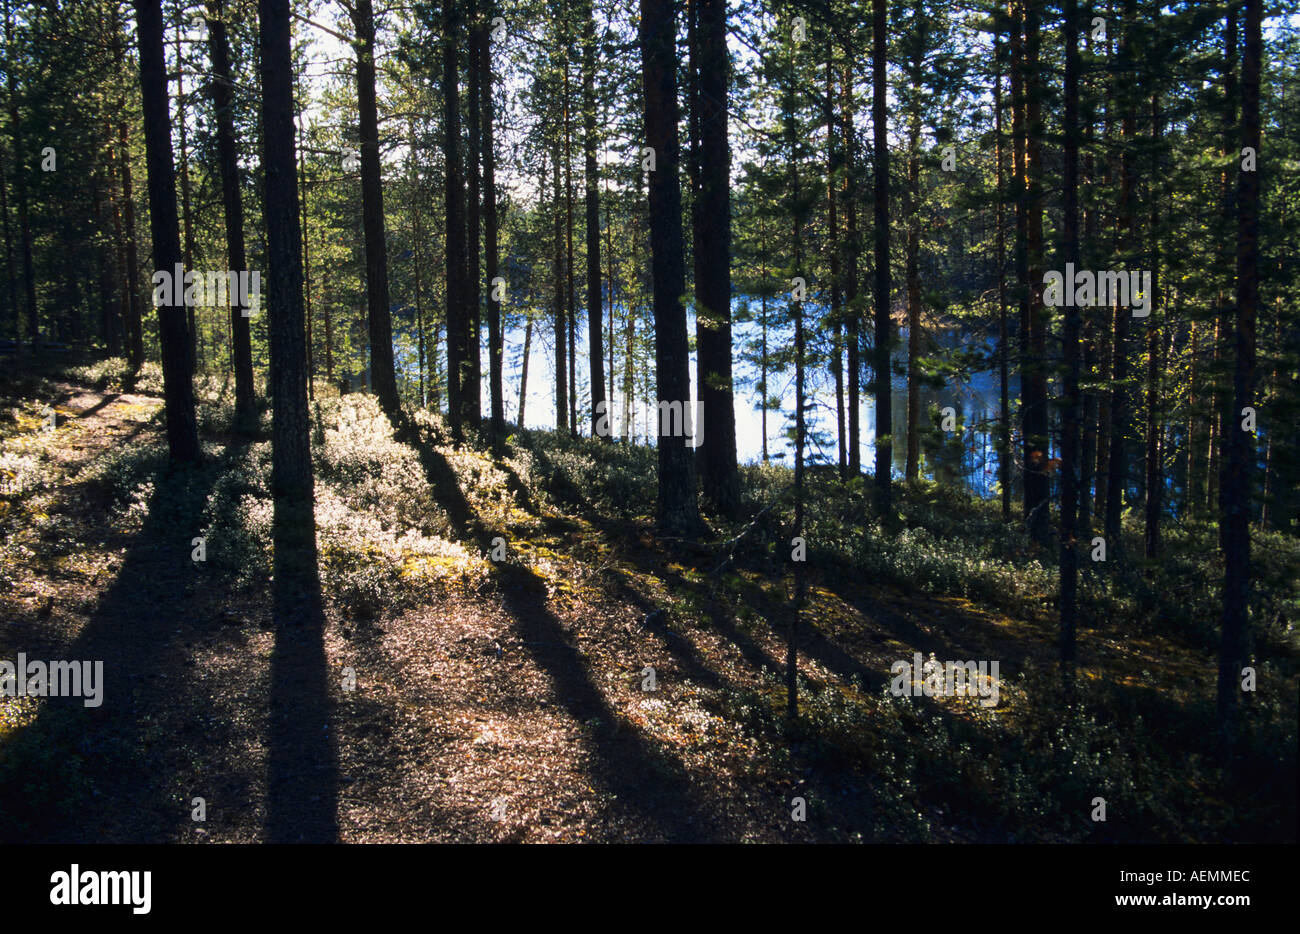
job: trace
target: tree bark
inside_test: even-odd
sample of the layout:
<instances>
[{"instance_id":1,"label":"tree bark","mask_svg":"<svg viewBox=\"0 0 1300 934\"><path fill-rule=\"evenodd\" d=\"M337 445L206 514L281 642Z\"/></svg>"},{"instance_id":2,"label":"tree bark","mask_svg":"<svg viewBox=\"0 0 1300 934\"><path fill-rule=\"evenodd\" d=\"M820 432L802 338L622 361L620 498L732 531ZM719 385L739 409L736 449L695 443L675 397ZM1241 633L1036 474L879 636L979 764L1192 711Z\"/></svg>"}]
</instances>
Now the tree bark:
<instances>
[{"instance_id":1,"label":"tree bark","mask_svg":"<svg viewBox=\"0 0 1300 934\"><path fill-rule=\"evenodd\" d=\"M483 204L485 279L495 293L495 281L499 274L498 231L495 172L493 80L489 29L484 29L479 32L478 65L480 75L483 182ZM492 299L488 305L490 419L492 432L498 436L504 436L505 430L503 383L503 353L502 302Z\"/></svg>"},{"instance_id":2,"label":"tree bark","mask_svg":"<svg viewBox=\"0 0 1300 934\"><path fill-rule=\"evenodd\" d=\"M13 333L17 352L22 353L22 313L19 307L16 289L17 278L14 257L8 198L8 183L3 161L4 151L0 146L0 219L3 223L3 230L5 254L6 288L5 294L7 311L12 315ZM120 253L121 240L120 219L114 210L114 220L116 225L115 242ZM109 353L115 352L116 348L115 342L109 339ZM110 149L109 160L109 171L112 171L112 154Z\"/></svg>"},{"instance_id":3,"label":"tree bark","mask_svg":"<svg viewBox=\"0 0 1300 934\"><path fill-rule=\"evenodd\" d=\"M1109 449L1104 534L1111 549L1117 549L1121 543L1121 519L1128 477L1124 455L1130 403L1128 389L1128 338L1132 312L1117 303L1114 308L1114 327L1111 360L1112 391L1110 402ZM1120 193L1118 209L1118 229L1126 256L1132 256L1135 244L1133 216L1133 197L1136 174L1134 145L1136 128L1134 97L1138 75L1131 34L1135 15L1135 0L1125 0L1125 29L1120 49L1121 67L1130 85L1123 90Z\"/></svg>"},{"instance_id":4,"label":"tree bark","mask_svg":"<svg viewBox=\"0 0 1300 934\"><path fill-rule=\"evenodd\" d=\"M22 127L19 115L15 68L12 62L6 62L7 99L10 121L10 130L14 154L14 185L18 216L20 257L22 262L28 333L34 346L40 343L39 325L32 246L32 236L29 212L27 184L27 165L23 142ZM8 53L13 47L11 8L6 0L4 11L5 15L5 46ZM166 95L166 87L164 83L164 102Z\"/></svg>"},{"instance_id":5,"label":"tree bark","mask_svg":"<svg viewBox=\"0 0 1300 934\"><path fill-rule=\"evenodd\" d=\"M533 327L533 319L529 315L526 324L521 370L518 419L517 426L520 431L524 430L527 392L528 363L531 350L531 343Z\"/></svg>"},{"instance_id":6,"label":"tree bark","mask_svg":"<svg viewBox=\"0 0 1300 934\"><path fill-rule=\"evenodd\" d=\"M216 121L216 137L224 213L229 268L233 271L246 271L247 265L243 212L233 114L233 87L228 40L222 0L207 0L207 27L213 72L211 90ZM234 363L236 423L244 429L251 427L256 405L249 318L244 314L246 307L235 300L229 308Z\"/></svg>"},{"instance_id":7,"label":"tree bark","mask_svg":"<svg viewBox=\"0 0 1300 934\"><path fill-rule=\"evenodd\" d=\"M914 45L914 55L910 63L913 97L909 110L907 184L904 211L907 218L907 234L905 254L908 341L907 346L907 387L905 479L914 480L919 474L920 356L921 339L920 328L919 236L919 155L921 120L919 97L922 62L920 42Z\"/></svg>"},{"instance_id":8,"label":"tree bark","mask_svg":"<svg viewBox=\"0 0 1300 934\"><path fill-rule=\"evenodd\" d=\"M175 281L175 271L182 263L169 118L167 84L163 43L163 23L160 0L136 0L137 25L153 251L156 268L173 279L168 299L157 306L164 382L165 412L170 458L177 463L197 463L200 455L193 390L187 358L187 329L184 308L185 281Z\"/></svg>"},{"instance_id":9,"label":"tree bark","mask_svg":"<svg viewBox=\"0 0 1300 934\"><path fill-rule=\"evenodd\" d=\"M454 435L460 437L464 418L463 386L467 353L466 342L468 323L464 305L466 264L465 196L461 173L459 80L457 48L460 22L455 0L444 0L442 11L443 116L443 142L445 169L445 235L448 420Z\"/></svg>"},{"instance_id":10,"label":"tree bark","mask_svg":"<svg viewBox=\"0 0 1300 934\"><path fill-rule=\"evenodd\" d=\"M1157 314L1160 296L1159 206L1160 202L1160 175L1158 171L1152 178L1150 198L1150 233L1152 284L1149 309L1147 350L1146 453L1144 557L1150 561L1158 556L1161 546L1161 521L1163 508L1164 478L1162 466L1163 452L1161 437L1163 426L1160 417L1162 354L1162 326ZM1158 160L1163 129L1158 94L1153 94L1151 102L1152 136Z\"/></svg>"},{"instance_id":11,"label":"tree bark","mask_svg":"<svg viewBox=\"0 0 1300 934\"><path fill-rule=\"evenodd\" d=\"M841 71L841 133L843 142L844 177L841 193L844 203L845 229L844 241L845 251L843 266L845 303L847 310L845 325L845 338L847 346L847 422L848 472L851 477L861 476L861 307L858 301L858 269L861 247L857 218L857 145L854 123L854 89L850 50L845 49L846 62Z\"/></svg>"},{"instance_id":12,"label":"tree bark","mask_svg":"<svg viewBox=\"0 0 1300 934\"><path fill-rule=\"evenodd\" d=\"M307 388L309 401L314 398L314 360L313 321L311 297L311 276L309 222L308 188L303 148L305 144L302 123L298 122L298 177L301 190L302 257L304 281L304 295L306 326L305 334L307 361ZM297 116L302 117L301 110Z\"/></svg>"},{"instance_id":13,"label":"tree bark","mask_svg":"<svg viewBox=\"0 0 1300 934\"><path fill-rule=\"evenodd\" d=\"M873 0L873 50L872 54L874 163L874 298L875 310L874 387L876 427L875 447L876 451L875 476L877 507L884 522L889 522L892 509L892 436L891 369L892 325L890 301L889 232L889 161L886 119L887 73L887 0Z\"/></svg>"},{"instance_id":14,"label":"tree bark","mask_svg":"<svg viewBox=\"0 0 1300 934\"><path fill-rule=\"evenodd\" d=\"M176 6L175 41L177 96L177 115L179 143L179 176L181 196L182 260L185 269L192 269L194 253L194 238L191 207L192 195L189 168L188 127L181 35L184 15L183 5L179 1ZM198 361L198 331L195 307L186 306L188 339L187 346L187 363L192 373L196 372Z\"/></svg>"},{"instance_id":15,"label":"tree bark","mask_svg":"<svg viewBox=\"0 0 1300 934\"><path fill-rule=\"evenodd\" d=\"M561 166L560 161L560 146L558 135L552 154L554 174L554 232L552 274L554 289L555 396L556 430L563 433L568 426L568 380L567 353L568 329L566 317L566 286L564 264L564 225Z\"/></svg>"},{"instance_id":16,"label":"tree bark","mask_svg":"<svg viewBox=\"0 0 1300 934\"><path fill-rule=\"evenodd\" d=\"M1224 563L1223 613L1217 691L1217 710L1222 750L1230 756L1235 749L1241 675L1247 658L1250 582L1250 504L1256 461L1254 435L1241 425L1242 409L1255 405L1256 321L1258 301L1258 243L1260 220L1260 184L1258 171L1239 169L1237 182L1236 313L1234 332L1233 404L1223 421L1224 465L1220 483L1221 540ZM1245 0L1241 90L1241 147L1261 152L1260 81L1262 58L1262 0Z\"/></svg>"},{"instance_id":17,"label":"tree bark","mask_svg":"<svg viewBox=\"0 0 1300 934\"><path fill-rule=\"evenodd\" d=\"M685 289L682 247L682 213L679 177L678 109L676 71L676 14L671 0L640 0L639 34L642 65L646 142L655 154L656 164L649 181L649 222L651 239L656 358L656 395L660 406L657 432L659 505L659 525L670 534L694 534L700 526L695 493L694 459L684 437L665 432L665 406L687 406L690 397L686 316L682 298Z\"/></svg>"},{"instance_id":18,"label":"tree bark","mask_svg":"<svg viewBox=\"0 0 1300 934\"><path fill-rule=\"evenodd\" d=\"M697 0L696 40L698 93L696 97L699 145L698 189L694 233L698 398L702 408L702 426L695 426L698 441L702 443L701 478L704 493L723 516L733 514L740 503L733 391L730 263L731 259L730 151L728 141L728 111L729 60L726 44L727 0Z\"/></svg>"},{"instance_id":19,"label":"tree bark","mask_svg":"<svg viewBox=\"0 0 1300 934\"><path fill-rule=\"evenodd\" d=\"M847 460L843 362L843 314L841 280L841 256L843 248L839 235L839 188L842 171L842 151L837 146L838 126L834 111L835 93L833 45L825 63L825 94L823 104L823 117L826 127L826 166L827 176L826 199L827 248L830 277L830 320L833 331L831 366L836 399L836 422L838 465L841 482L847 479L848 464Z\"/></svg>"},{"instance_id":20,"label":"tree bark","mask_svg":"<svg viewBox=\"0 0 1300 934\"><path fill-rule=\"evenodd\" d=\"M425 408L428 403L426 388L426 340L423 299L423 284L421 272L421 245L423 236L420 226L419 206L423 199L416 156L417 142L413 116L408 121L408 175L412 248L412 265L416 319L418 378L418 408Z\"/></svg>"},{"instance_id":21,"label":"tree bark","mask_svg":"<svg viewBox=\"0 0 1300 934\"><path fill-rule=\"evenodd\" d=\"M118 148L123 196L123 223L126 241L126 267L124 271L124 312L127 332L128 360L133 370L137 370L144 364L143 324L140 304L138 243L136 230L132 172L130 164L128 128L127 122L123 118L118 125Z\"/></svg>"},{"instance_id":22,"label":"tree bark","mask_svg":"<svg viewBox=\"0 0 1300 934\"><path fill-rule=\"evenodd\" d=\"M356 33L357 77L362 208L365 245L369 343L372 387L382 408L391 420L396 420L401 410L395 382L386 239L378 133L378 121L375 76L375 27L372 0L356 0L351 12Z\"/></svg>"},{"instance_id":23,"label":"tree bark","mask_svg":"<svg viewBox=\"0 0 1300 934\"><path fill-rule=\"evenodd\" d=\"M272 446L272 486L276 515L276 564L279 571L282 560L294 562L283 569L300 570L298 562L314 558L313 482L306 383L306 358L301 247L294 133L293 77L290 50L289 0L259 0L265 195L269 296L270 378L273 415ZM294 553L281 555L282 545L291 545Z\"/></svg>"},{"instance_id":24,"label":"tree bark","mask_svg":"<svg viewBox=\"0 0 1300 934\"><path fill-rule=\"evenodd\" d=\"M482 299L483 290L480 275L480 240L482 215L481 194L481 79L479 47L486 37L486 24L475 13L468 37L467 135L468 145L467 161L468 173L467 203L466 296L467 321L466 344L466 376L463 383L463 400L465 408L465 419L471 426L479 426L482 415L481 359Z\"/></svg>"},{"instance_id":25,"label":"tree bark","mask_svg":"<svg viewBox=\"0 0 1300 934\"><path fill-rule=\"evenodd\" d=\"M595 19L591 0L583 0L582 73L583 135L584 158L587 303L592 437L600 437L607 443L612 441L612 429L601 435L597 433L597 424L603 413L607 427L612 414L607 410L610 403L606 398L603 335L603 318L601 296L599 176L597 158L595 82L596 52Z\"/></svg>"},{"instance_id":26,"label":"tree bark","mask_svg":"<svg viewBox=\"0 0 1300 934\"><path fill-rule=\"evenodd\" d=\"M563 78L563 98L562 102L563 120L565 266L565 289L564 293L568 331L568 426L571 437L577 438L576 311L576 294L573 240L574 221L572 171L572 124L570 102L568 53L570 49L567 22L565 18L564 44L565 56Z\"/></svg>"},{"instance_id":27,"label":"tree bark","mask_svg":"<svg viewBox=\"0 0 1300 934\"><path fill-rule=\"evenodd\" d=\"M1041 118L1040 29L1040 10L1035 2L1024 4L1024 32L1023 88L1025 93L1026 207L1026 254L1027 278L1023 284L1026 294L1028 346L1022 364L1022 416L1025 450L1025 513L1031 537L1042 545L1050 539L1049 497L1051 484L1047 466L1050 460L1049 418L1047 393L1046 318L1043 302L1042 268L1043 264L1042 155L1043 123Z\"/></svg>"},{"instance_id":28,"label":"tree bark","mask_svg":"<svg viewBox=\"0 0 1300 934\"><path fill-rule=\"evenodd\" d=\"M1079 387L1081 312L1071 300L1065 307L1062 337L1063 356L1061 413L1060 560L1060 665L1067 699L1072 699L1076 660L1077 592L1078 564L1077 529L1081 432ZM1079 230L1079 147L1080 143L1078 13L1077 0L1063 0L1065 56L1064 89L1063 206L1063 253L1066 264L1080 265Z\"/></svg>"},{"instance_id":29,"label":"tree bark","mask_svg":"<svg viewBox=\"0 0 1300 934\"><path fill-rule=\"evenodd\" d=\"M1209 369L1211 402L1215 416L1211 420L1207 457L1205 510L1208 514L1221 499L1220 486L1228 440L1222 429L1225 421L1231 419L1230 396L1226 386L1226 343L1228 333L1232 330L1234 309L1231 302L1225 298L1230 287L1233 258L1229 247L1221 241L1221 267L1219 273L1220 288L1216 296L1211 365ZM1228 164L1236 160L1235 145L1239 135L1238 117L1239 4L1232 3L1227 6L1224 36L1223 101L1222 127L1223 135L1223 157ZM1227 230L1233 219L1235 187L1229 170L1226 166L1221 175L1220 221Z\"/></svg>"},{"instance_id":30,"label":"tree bark","mask_svg":"<svg viewBox=\"0 0 1300 934\"><path fill-rule=\"evenodd\" d=\"M1011 518L1011 423L1009 385L1009 342L1006 285L1005 214L1004 206L1006 193L1004 174L1005 145L1003 132L1002 67L1003 45L996 39L994 58L996 66L994 93L995 103L995 153L997 186L996 203L996 218L997 286L999 315L998 322L999 344L998 360L999 382L998 473L1002 514L1004 521Z\"/></svg>"}]
</instances>

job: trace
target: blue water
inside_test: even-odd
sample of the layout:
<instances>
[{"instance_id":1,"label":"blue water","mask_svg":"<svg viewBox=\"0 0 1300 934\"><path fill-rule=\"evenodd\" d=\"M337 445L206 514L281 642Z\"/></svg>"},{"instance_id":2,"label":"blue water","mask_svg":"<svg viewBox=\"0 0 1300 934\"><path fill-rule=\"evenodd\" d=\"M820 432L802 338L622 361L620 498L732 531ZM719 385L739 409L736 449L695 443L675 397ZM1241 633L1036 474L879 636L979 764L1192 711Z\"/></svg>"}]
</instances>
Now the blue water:
<instances>
[{"instance_id":1,"label":"blue water","mask_svg":"<svg viewBox=\"0 0 1300 934\"><path fill-rule=\"evenodd\" d=\"M949 443L936 453L939 435L934 433L922 446L922 474L962 481L982 497L996 494L997 458L994 443L998 405L998 372L978 368L945 378L942 388L921 387L921 423L932 423L931 408L953 407L959 418L960 448L954 432L941 437ZM759 370L756 357L761 327L755 320L733 325L733 377L738 457L743 464L761 462L763 431L757 386ZM823 364L808 367L808 462L838 464L834 378ZM529 365L526 428L555 428L552 329L550 321L534 322ZM769 409L767 421L768 455L775 463L793 463L794 372L792 365L769 373L768 397L778 406ZM904 327L895 338L892 390L894 437L892 471L903 474L906 454L906 378L898 374L905 368L907 332ZM522 325L505 329L504 386L506 421L516 422L524 329ZM874 471L876 418L868 372L863 375L860 404L861 462L865 471ZM640 443L654 443L646 431L652 412L643 384L647 374L637 368L631 436ZM982 349L989 360L996 346L987 338L954 330L935 336L944 351ZM769 299L769 354L791 347L793 328L776 321L784 316L784 302ZM394 353L400 379L418 382L415 341L399 339ZM618 334L615 353L614 433L620 435L623 404L623 334ZM580 413L590 393L586 370L586 322L578 326L578 396ZM809 333L809 352L829 345L830 333ZM483 411L490 407L486 379L481 386ZM1013 372L1009 391L1014 405L1019 389ZM396 309L395 326L401 331L406 310ZM690 368L694 387L697 356L692 348ZM688 308L688 332L694 341L695 322ZM439 345L440 371L445 371L445 346ZM744 300L738 298L733 314L739 318ZM487 350L485 328L481 355L486 366ZM590 432L586 419L579 418L580 432ZM759 303L752 300L753 317L758 317Z\"/></svg>"}]
</instances>

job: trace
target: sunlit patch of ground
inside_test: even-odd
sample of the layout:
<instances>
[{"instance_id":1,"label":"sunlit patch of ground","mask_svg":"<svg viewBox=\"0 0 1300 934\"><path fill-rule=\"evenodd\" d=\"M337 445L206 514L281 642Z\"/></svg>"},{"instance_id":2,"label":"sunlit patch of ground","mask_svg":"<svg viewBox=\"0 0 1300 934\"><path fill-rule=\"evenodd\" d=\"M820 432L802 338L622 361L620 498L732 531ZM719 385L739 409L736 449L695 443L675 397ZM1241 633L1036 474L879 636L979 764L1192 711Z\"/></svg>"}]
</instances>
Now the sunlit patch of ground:
<instances>
[{"instance_id":1,"label":"sunlit patch of ground","mask_svg":"<svg viewBox=\"0 0 1300 934\"><path fill-rule=\"evenodd\" d=\"M950 802L920 800L910 768L947 768L941 733L913 736L941 720L993 741L1035 724L1054 700L1047 682L1023 680L1025 671L1052 669L1056 623L1046 611L1011 616L965 598L907 592L885 583L809 572L798 664L818 733L789 741L748 721L778 722L785 701L781 673L793 576L742 564L724 570L712 546L663 542L647 518L597 523L542 498L525 510L508 487L509 471L526 478L531 462L523 454L500 463L478 450L432 445L454 474L477 526L504 541L508 571L477 541L459 541L413 446L398 442L368 396L350 396L325 403L316 517L327 618L324 635L340 835L346 841L438 841L1003 839ZM169 839L247 841L265 839L268 694L275 637L263 571L227 587L207 587L185 562L175 573L176 642L163 668L133 687L149 767L159 776L163 806L186 814L191 796L204 795L214 816L204 825L162 822ZM41 420L25 410L14 421L25 428L0 445L42 478L12 529L14 585L0 593L0 608L22 624L0 638L0 657L19 645L69 645L96 611L96 601L114 584L129 537L145 528L155 484L146 479L111 503L96 490L92 467L133 431L156 441L158 400L65 387L67 412L95 412L37 438ZM1213 680L1211 660L1171 639L1115 637L1086 628L1080 632L1081 680L1182 700ZM976 697L889 698L890 666L917 654L940 661L999 661L998 706L990 709ZM257 561L269 558L270 500L258 478L268 445L249 443L228 501L238 513L212 535L244 534ZM972 794L996 803L1005 793L985 751L960 761ZM0 698L0 743L30 726L36 708ZM131 838L138 816L124 811L103 822L104 839ZM812 822L792 824L788 802L796 792L814 803Z\"/></svg>"}]
</instances>

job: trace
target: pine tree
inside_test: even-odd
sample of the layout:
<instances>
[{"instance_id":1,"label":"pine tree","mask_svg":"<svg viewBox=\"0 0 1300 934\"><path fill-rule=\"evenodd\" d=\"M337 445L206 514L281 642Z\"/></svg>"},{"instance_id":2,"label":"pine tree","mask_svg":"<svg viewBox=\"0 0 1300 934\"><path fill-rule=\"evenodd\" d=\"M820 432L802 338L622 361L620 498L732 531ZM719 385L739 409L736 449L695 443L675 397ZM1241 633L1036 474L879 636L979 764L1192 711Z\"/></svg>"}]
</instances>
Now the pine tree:
<instances>
[{"instance_id":1,"label":"pine tree","mask_svg":"<svg viewBox=\"0 0 1300 934\"><path fill-rule=\"evenodd\" d=\"M178 463L195 463L201 458L192 381L187 355L188 342L184 295L186 283L183 278L176 282L176 270L182 265L169 120L161 0L136 0L137 25L147 161L151 228L155 268L172 282L166 299L158 304L158 321L161 346L168 445L171 459Z\"/></svg>"},{"instance_id":2,"label":"pine tree","mask_svg":"<svg viewBox=\"0 0 1300 934\"><path fill-rule=\"evenodd\" d=\"M657 439L658 457L659 523L667 533L687 535L694 534L699 527L693 456L682 434L668 431L674 405L679 411L687 407L690 399L685 309L681 299L684 291L684 268L682 250L682 212L678 167L679 163L677 83L675 69L676 13L670 0L640 0L640 42L644 96L646 142L656 163L649 175L649 202L655 336L656 399L659 405Z\"/></svg>"}]
</instances>

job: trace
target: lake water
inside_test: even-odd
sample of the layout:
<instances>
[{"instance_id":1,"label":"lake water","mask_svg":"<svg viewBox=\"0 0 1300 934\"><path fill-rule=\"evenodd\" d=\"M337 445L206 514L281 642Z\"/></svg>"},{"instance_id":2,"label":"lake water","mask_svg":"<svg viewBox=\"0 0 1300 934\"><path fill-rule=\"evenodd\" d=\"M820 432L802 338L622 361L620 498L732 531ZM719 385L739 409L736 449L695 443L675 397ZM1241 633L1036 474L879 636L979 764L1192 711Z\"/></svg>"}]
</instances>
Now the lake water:
<instances>
[{"instance_id":1,"label":"lake water","mask_svg":"<svg viewBox=\"0 0 1300 934\"><path fill-rule=\"evenodd\" d=\"M995 494L998 469L995 436L999 391L997 371L977 368L946 379L940 389L923 386L921 393L921 425L933 425L932 409L954 408L961 426L961 433L942 434L934 427L922 447L922 474L963 481L982 497ZM762 415L759 407L757 350L761 328L756 321L733 325L733 376L738 456L742 463L761 462L763 443ZM808 368L808 462L838 464L835 390L832 376L824 365ZM526 428L555 428L552 326L548 320L534 323L529 363ZM794 371L792 365L782 371L770 371L768 397L779 406L768 410L767 433L768 456L777 463L792 463L793 449ZM892 398L894 431L893 472L902 477L906 455L906 378L897 373L906 366L906 328L901 328L896 340ZM523 326L506 329L504 386L507 421L516 421L524 331ZM866 472L874 471L876 417L867 371L863 379L861 405L861 461ZM645 395L643 366L635 376L632 434L637 441L654 443L645 430L653 412ZM943 349L981 350L991 360L995 345L983 336L950 331L936 336ZM586 371L586 327L583 321L577 329L579 412L590 392ZM612 409L615 435L621 434L623 366L621 334L615 353L616 391ZM769 324L768 350L786 349L793 344L793 328ZM416 381L416 352L397 349L397 367L408 380ZM831 335L816 333L809 335L809 347L828 346ZM785 315L781 301L769 301L769 320ZM486 379L481 386L483 412L490 410ZM1019 388L1013 371L1009 393L1014 405ZM692 349L690 368L694 387L697 357ZM688 312L688 333L695 335L694 317ZM481 354L486 371L486 328ZM579 418L580 431L590 431L584 419ZM445 369L445 345L438 350ZM737 316L744 301L737 300Z\"/></svg>"}]
</instances>

